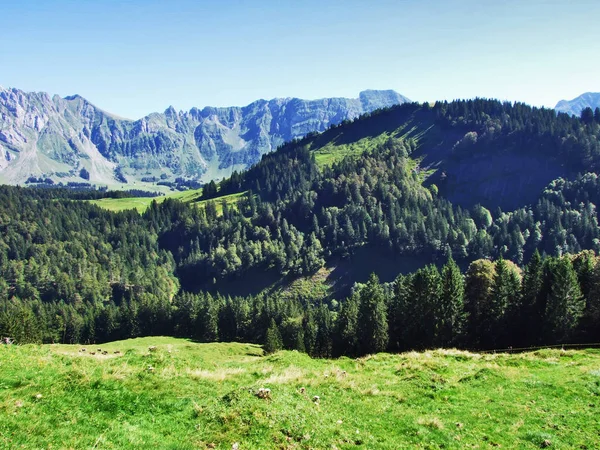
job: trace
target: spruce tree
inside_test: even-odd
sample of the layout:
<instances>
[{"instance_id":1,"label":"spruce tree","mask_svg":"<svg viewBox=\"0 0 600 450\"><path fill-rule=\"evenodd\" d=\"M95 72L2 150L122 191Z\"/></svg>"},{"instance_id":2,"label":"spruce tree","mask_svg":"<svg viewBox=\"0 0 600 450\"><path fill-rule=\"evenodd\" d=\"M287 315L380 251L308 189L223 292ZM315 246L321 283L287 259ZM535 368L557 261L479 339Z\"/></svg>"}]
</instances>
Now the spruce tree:
<instances>
[{"instance_id":1,"label":"spruce tree","mask_svg":"<svg viewBox=\"0 0 600 450\"><path fill-rule=\"evenodd\" d=\"M311 309L307 309L304 319L303 323L304 333L304 343L306 351L309 355L313 356L315 355L314 351L315 351L317 335L317 325L316 325L313 313Z\"/></svg>"},{"instance_id":2,"label":"spruce tree","mask_svg":"<svg viewBox=\"0 0 600 450\"><path fill-rule=\"evenodd\" d=\"M283 343L280 331L274 319L271 319L270 325L266 333L265 342L263 348L266 354L270 354L278 351L283 348Z\"/></svg>"},{"instance_id":3,"label":"spruce tree","mask_svg":"<svg viewBox=\"0 0 600 450\"><path fill-rule=\"evenodd\" d=\"M443 268L441 276L442 280L441 307L442 316L441 327L439 333L439 341L440 345L445 346L456 344L462 336L465 318L464 305L464 280L459 268L450 254L447 262Z\"/></svg>"},{"instance_id":4,"label":"spruce tree","mask_svg":"<svg viewBox=\"0 0 600 450\"><path fill-rule=\"evenodd\" d=\"M332 356L332 331L333 333L332 325L331 314L327 305L322 304L317 310L316 318L317 330L314 353L319 357L327 358Z\"/></svg>"},{"instance_id":5,"label":"spruce tree","mask_svg":"<svg viewBox=\"0 0 600 450\"><path fill-rule=\"evenodd\" d=\"M218 327L219 317L219 306L217 300L212 297L209 293L206 293L204 297L200 312L197 317L197 327L196 336L206 342L216 342L219 338L219 331Z\"/></svg>"},{"instance_id":6,"label":"spruce tree","mask_svg":"<svg viewBox=\"0 0 600 450\"><path fill-rule=\"evenodd\" d=\"M580 116L582 121L586 124L591 124L594 120L594 111L589 107L585 107L581 112Z\"/></svg>"},{"instance_id":7,"label":"spruce tree","mask_svg":"<svg viewBox=\"0 0 600 450\"><path fill-rule=\"evenodd\" d=\"M296 350L302 352L306 352L304 341L304 331L302 325L301 317L293 318L289 317L283 321L280 327L284 348L291 350Z\"/></svg>"},{"instance_id":8,"label":"spruce tree","mask_svg":"<svg viewBox=\"0 0 600 450\"><path fill-rule=\"evenodd\" d=\"M518 294L518 289L515 293L515 287L506 261L502 258L497 260L495 268L496 269L491 291L490 300L486 309L483 314L482 323L482 343L485 347L494 348L505 344L506 332L505 314L509 306L514 300Z\"/></svg>"},{"instance_id":9,"label":"spruce tree","mask_svg":"<svg viewBox=\"0 0 600 450\"><path fill-rule=\"evenodd\" d=\"M442 283L439 271L435 265L431 264L417 271L412 279L413 286L412 291L412 319L415 330L413 337L414 343L421 348L429 348L441 345L438 341L439 333L442 328L443 317L444 312L441 305Z\"/></svg>"},{"instance_id":10,"label":"spruce tree","mask_svg":"<svg viewBox=\"0 0 600 450\"><path fill-rule=\"evenodd\" d=\"M548 336L549 339L556 342L562 342L573 334L583 314L585 306L585 302L579 286L576 273L568 256L564 256L556 259L550 267L550 291L547 299L546 308L546 320Z\"/></svg>"},{"instance_id":11,"label":"spruce tree","mask_svg":"<svg viewBox=\"0 0 600 450\"><path fill-rule=\"evenodd\" d=\"M541 303L541 294L544 280L543 263L540 253L536 249L525 269L522 284L522 294L519 323L520 329L519 335L523 341L523 345L531 345L540 340L542 333L543 313L544 315L543 306Z\"/></svg>"},{"instance_id":12,"label":"spruce tree","mask_svg":"<svg viewBox=\"0 0 600 450\"><path fill-rule=\"evenodd\" d=\"M575 269L580 287L581 287L582 295L587 298L591 289L593 274L596 264L596 257L594 251L590 250L585 250L576 254L572 260L573 268Z\"/></svg>"},{"instance_id":13,"label":"spruce tree","mask_svg":"<svg viewBox=\"0 0 600 450\"><path fill-rule=\"evenodd\" d=\"M357 330L359 303L359 297L358 293L353 293L353 295L346 300L338 314L337 327L336 355L355 355L357 350Z\"/></svg>"},{"instance_id":14,"label":"spruce tree","mask_svg":"<svg viewBox=\"0 0 600 450\"><path fill-rule=\"evenodd\" d=\"M395 351L405 350L413 347L414 343L413 338L413 333L416 322L414 318L415 314L413 290L413 274L405 275L400 274L396 279L394 286L394 294L388 306L389 340L390 350Z\"/></svg>"},{"instance_id":15,"label":"spruce tree","mask_svg":"<svg viewBox=\"0 0 600 450\"><path fill-rule=\"evenodd\" d=\"M360 292L360 302L358 314L358 346L360 354L366 354L380 352L386 349L388 342L388 331L387 314L384 293L377 276L372 273L366 285Z\"/></svg>"}]
</instances>

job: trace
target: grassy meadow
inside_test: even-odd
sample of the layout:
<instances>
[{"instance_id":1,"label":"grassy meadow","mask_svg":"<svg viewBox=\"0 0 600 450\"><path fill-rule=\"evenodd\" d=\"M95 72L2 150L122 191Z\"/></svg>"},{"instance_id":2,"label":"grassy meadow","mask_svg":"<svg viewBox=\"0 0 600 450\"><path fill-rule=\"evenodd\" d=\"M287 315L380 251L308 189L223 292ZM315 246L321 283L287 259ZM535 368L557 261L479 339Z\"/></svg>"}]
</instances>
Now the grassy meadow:
<instances>
[{"instance_id":1,"label":"grassy meadow","mask_svg":"<svg viewBox=\"0 0 600 450\"><path fill-rule=\"evenodd\" d=\"M153 200L156 200L159 204L167 199L176 199L186 203L194 202L199 206L204 206L207 201L215 201L219 215L222 211L222 201L224 200L229 204L235 204L239 198L245 194L245 192L237 193L223 196L209 200L199 200L202 193L202 189L196 189L171 193L164 196L154 197L108 198L95 200L88 201L100 207L110 211L116 212L134 209L142 213L149 207Z\"/></svg>"},{"instance_id":2,"label":"grassy meadow","mask_svg":"<svg viewBox=\"0 0 600 450\"><path fill-rule=\"evenodd\" d=\"M200 344L181 339L149 337L87 347L64 345L0 346L0 448L111 449L146 448L171 449L276 449L529 448L599 448L600 422L597 418L600 389L600 350L567 351L547 350L521 354L478 354L453 350L443 350L395 355L380 354L358 359L314 360L301 353L284 351L266 357L257 345L233 343ZM260 388L271 388L270 398L262 399L255 395Z\"/></svg>"}]
</instances>

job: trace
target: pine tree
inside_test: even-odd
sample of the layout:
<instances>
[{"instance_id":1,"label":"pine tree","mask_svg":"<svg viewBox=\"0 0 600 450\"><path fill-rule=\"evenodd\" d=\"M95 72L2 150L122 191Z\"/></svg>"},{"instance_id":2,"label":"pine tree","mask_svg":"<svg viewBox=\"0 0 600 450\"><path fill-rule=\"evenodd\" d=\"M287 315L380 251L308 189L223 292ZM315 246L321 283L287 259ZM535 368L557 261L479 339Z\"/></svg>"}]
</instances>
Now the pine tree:
<instances>
[{"instance_id":1,"label":"pine tree","mask_svg":"<svg viewBox=\"0 0 600 450\"><path fill-rule=\"evenodd\" d=\"M283 343L280 331L274 319L271 319L270 325L266 333L265 342L263 348L266 354L270 354L278 351L283 348Z\"/></svg>"},{"instance_id":2,"label":"pine tree","mask_svg":"<svg viewBox=\"0 0 600 450\"><path fill-rule=\"evenodd\" d=\"M360 302L358 314L358 346L360 354L366 354L380 352L386 349L388 342L388 328L386 306L383 290L376 275L372 273L366 285L360 292Z\"/></svg>"}]
</instances>

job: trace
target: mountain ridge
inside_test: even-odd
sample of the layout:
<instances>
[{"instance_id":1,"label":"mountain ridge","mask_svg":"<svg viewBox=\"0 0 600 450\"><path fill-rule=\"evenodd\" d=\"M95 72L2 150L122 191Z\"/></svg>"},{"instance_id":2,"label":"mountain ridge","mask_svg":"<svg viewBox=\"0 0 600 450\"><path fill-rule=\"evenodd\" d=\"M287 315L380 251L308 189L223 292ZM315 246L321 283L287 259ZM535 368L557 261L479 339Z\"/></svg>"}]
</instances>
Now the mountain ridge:
<instances>
[{"instance_id":1,"label":"mountain ridge","mask_svg":"<svg viewBox=\"0 0 600 450\"><path fill-rule=\"evenodd\" d=\"M586 92L570 100L560 100L554 108L557 112L564 112L571 115L579 116L583 110L587 107L594 109L600 106L600 92Z\"/></svg>"},{"instance_id":2,"label":"mountain ridge","mask_svg":"<svg viewBox=\"0 0 600 450\"><path fill-rule=\"evenodd\" d=\"M10 184L24 184L31 176L67 182L87 181L115 186L128 179L134 183L148 184L182 178L203 182L229 175L235 170L241 170L258 161L263 154L268 153L287 141L327 129L330 125L353 119L373 110L407 102L407 98L391 90L382 91L368 90L360 92L358 98L351 99L340 97L311 100L292 98L259 99L245 106L192 108L188 111L178 111L171 105L163 113L153 112L137 120L125 119L99 108L78 94L62 97L44 92L25 92L16 88L0 88L0 153L3 157L0 162L0 181Z\"/></svg>"}]
</instances>

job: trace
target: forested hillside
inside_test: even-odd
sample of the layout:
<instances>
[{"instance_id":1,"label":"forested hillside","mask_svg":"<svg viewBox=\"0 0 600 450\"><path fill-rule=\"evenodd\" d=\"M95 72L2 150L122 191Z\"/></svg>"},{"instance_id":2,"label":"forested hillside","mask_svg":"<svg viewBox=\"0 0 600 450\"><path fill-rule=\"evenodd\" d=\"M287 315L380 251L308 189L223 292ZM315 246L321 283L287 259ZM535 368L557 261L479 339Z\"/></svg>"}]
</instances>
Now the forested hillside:
<instances>
[{"instance_id":1,"label":"forested hillside","mask_svg":"<svg viewBox=\"0 0 600 450\"><path fill-rule=\"evenodd\" d=\"M600 194L600 182L595 172L600 162L599 121L489 99L430 104L407 104L374 113L281 147L244 173L236 173L219 184L209 183L197 201L185 203L172 199L152 203L145 212L110 212L59 191L0 187L0 300L0 333L23 341L90 342L153 334L173 334L207 341L240 340L299 349L320 356L453 345L484 348L593 339L597 323L597 258L581 250L600 250L600 231L596 207ZM374 278L350 291L331 289L319 298L296 295L281 297L261 288L259 280L297 279L347 264L369 266L373 259L401 257L435 264L382 284ZM243 297L228 297L230 286L242 287ZM528 182L519 185L511 179L515 172L520 180L528 173ZM217 198L236 193L235 203ZM370 259L352 258L359 252L368 252ZM484 181L465 191L475 177ZM406 271L398 264L395 275Z\"/></svg>"}]
</instances>

